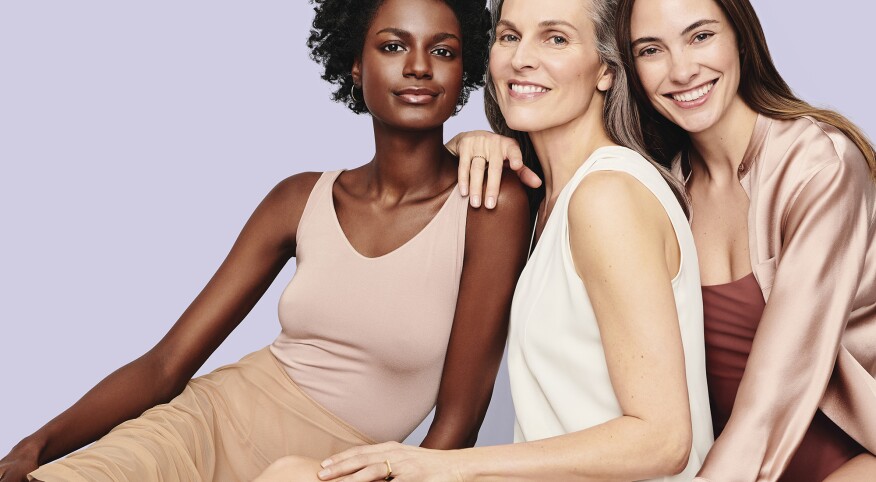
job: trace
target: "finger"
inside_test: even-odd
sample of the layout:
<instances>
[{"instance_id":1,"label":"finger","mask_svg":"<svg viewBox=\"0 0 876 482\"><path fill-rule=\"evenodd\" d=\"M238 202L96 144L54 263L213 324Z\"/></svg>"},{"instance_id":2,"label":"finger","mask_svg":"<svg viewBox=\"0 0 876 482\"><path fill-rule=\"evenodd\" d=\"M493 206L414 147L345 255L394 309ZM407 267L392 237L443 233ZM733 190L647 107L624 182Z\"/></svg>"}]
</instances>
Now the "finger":
<instances>
[{"instance_id":1,"label":"finger","mask_svg":"<svg viewBox=\"0 0 876 482\"><path fill-rule=\"evenodd\" d=\"M366 476L370 474L375 476L380 475L379 479L385 478L387 473L387 467L384 462L388 457L384 454L376 453L378 454L364 454L355 456L330 465L317 473L318 477L322 480L331 480L339 477L343 480L359 480L357 479L350 479L351 476L359 476L361 472ZM361 480L374 480L369 478ZM379 466L379 471L375 468Z\"/></svg>"},{"instance_id":2,"label":"finger","mask_svg":"<svg viewBox=\"0 0 876 482\"><path fill-rule=\"evenodd\" d=\"M357 472L346 477L341 478L336 482L373 482L386 480L387 476L387 469L385 464L381 462L380 464L374 464L364 468Z\"/></svg>"},{"instance_id":3,"label":"finger","mask_svg":"<svg viewBox=\"0 0 876 482\"><path fill-rule=\"evenodd\" d=\"M470 196L470 203L472 207L478 208L481 204L484 175L486 171L486 159L481 155L476 155L472 158L470 172L469 190Z\"/></svg>"},{"instance_id":4,"label":"finger","mask_svg":"<svg viewBox=\"0 0 876 482\"><path fill-rule=\"evenodd\" d=\"M492 209L496 206L501 183L502 173L504 166L504 158L502 150L501 141L493 142L488 156L489 164L486 190L484 195L485 203L485 208Z\"/></svg>"},{"instance_id":5,"label":"finger","mask_svg":"<svg viewBox=\"0 0 876 482\"><path fill-rule=\"evenodd\" d=\"M517 171L522 168L525 167L523 161L523 154L517 142L513 139L507 138L503 138L502 142L504 150L504 157L507 159L512 170Z\"/></svg>"},{"instance_id":6,"label":"finger","mask_svg":"<svg viewBox=\"0 0 876 482\"><path fill-rule=\"evenodd\" d=\"M520 179L523 184L532 188L537 188L542 185L542 181L537 174L527 167L523 166L517 173Z\"/></svg>"},{"instance_id":7,"label":"finger","mask_svg":"<svg viewBox=\"0 0 876 482\"><path fill-rule=\"evenodd\" d=\"M320 465L324 467L355 457L376 453L383 453L393 449L395 445L391 442L377 444L356 446L334 455L322 461Z\"/></svg>"},{"instance_id":8,"label":"finger","mask_svg":"<svg viewBox=\"0 0 876 482\"><path fill-rule=\"evenodd\" d=\"M462 196L467 196L469 193L469 186L471 163L471 146L469 142L460 142L458 146L459 150L458 177L458 185Z\"/></svg>"}]
</instances>

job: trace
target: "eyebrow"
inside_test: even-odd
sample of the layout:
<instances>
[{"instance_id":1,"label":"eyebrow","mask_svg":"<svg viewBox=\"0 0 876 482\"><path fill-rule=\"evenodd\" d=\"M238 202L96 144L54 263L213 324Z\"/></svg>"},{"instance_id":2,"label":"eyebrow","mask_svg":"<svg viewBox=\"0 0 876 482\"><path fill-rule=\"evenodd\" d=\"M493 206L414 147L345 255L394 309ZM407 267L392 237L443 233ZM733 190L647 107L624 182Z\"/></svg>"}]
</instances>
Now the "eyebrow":
<instances>
[{"instance_id":1,"label":"eyebrow","mask_svg":"<svg viewBox=\"0 0 876 482\"><path fill-rule=\"evenodd\" d=\"M510 28L514 30L518 30L518 29L514 23L507 20L499 20L496 25L497 27L504 26Z\"/></svg>"},{"instance_id":2,"label":"eyebrow","mask_svg":"<svg viewBox=\"0 0 876 482\"><path fill-rule=\"evenodd\" d=\"M705 25L712 24L716 24L720 21L713 19L703 19L693 23L687 27L682 31L680 35L685 35ZM657 37L642 37L630 43L632 48L639 44L643 43L654 42L658 42L662 40Z\"/></svg>"},{"instance_id":3,"label":"eyebrow","mask_svg":"<svg viewBox=\"0 0 876 482\"><path fill-rule=\"evenodd\" d=\"M546 20L539 23L540 27L544 28L560 26L566 26L573 29L577 31L577 28L569 22L561 20ZM519 30L517 26L513 22L506 20L499 20L497 23L497 28L500 26L505 26L514 30Z\"/></svg>"},{"instance_id":4,"label":"eyebrow","mask_svg":"<svg viewBox=\"0 0 876 482\"><path fill-rule=\"evenodd\" d=\"M547 20L539 23L539 26L543 27L547 27L564 26L571 28L577 31L577 28L569 22L561 20Z\"/></svg>"},{"instance_id":5,"label":"eyebrow","mask_svg":"<svg viewBox=\"0 0 876 482\"><path fill-rule=\"evenodd\" d=\"M712 19L702 19L692 24L686 28L681 32L681 35L685 35L696 29L708 24L715 24L719 23L718 20Z\"/></svg>"},{"instance_id":6,"label":"eyebrow","mask_svg":"<svg viewBox=\"0 0 876 482\"><path fill-rule=\"evenodd\" d=\"M377 32L376 35L386 33L391 34L406 40L410 40L414 35L410 32L402 29L394 28L386 28ZM441 32L443 33L438 33L432 36L431 43L435 43L450 39L454 39L461 42L461 41L457 35L447 32Z\"/></svg>"}]
</instances>

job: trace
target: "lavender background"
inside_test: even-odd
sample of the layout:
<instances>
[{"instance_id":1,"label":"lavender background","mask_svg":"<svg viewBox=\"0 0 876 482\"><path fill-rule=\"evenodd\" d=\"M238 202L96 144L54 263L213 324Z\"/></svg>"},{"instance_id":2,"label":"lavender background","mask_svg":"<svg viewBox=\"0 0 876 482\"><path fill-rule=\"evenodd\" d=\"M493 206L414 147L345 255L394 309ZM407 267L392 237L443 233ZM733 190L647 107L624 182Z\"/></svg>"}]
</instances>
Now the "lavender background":
<instances>
[{"instance_id":1,"label":"lavender background","mask_svg":"<svg viewBox=\"0 0 876 482\"><path fill-rule=\"evenodd\" d=\"M357 116L329 100L330 87L319 79L319 67L309 60L304 43L313 12L307 1L154 0L150 2L9 0L0 2L0 455L69 405L104 376L149 349L165 333L217 268L251 211L276 182L295 172L357 166L369 159L373 149L368 116ZM787 81L805 100L836 108L876 137L876 104L872 90L873 64L869 33L876 6L859 0L807 1L754 0L776 61ZM279 332L276 310L279 295L295 270L291 262L255 309L198 373L204 373L270 343ZM493 444L511 441L513 414L504 366L478 443ZM462 113L447 124L446 135L486 126L479 92ZM416 444L425 433L422 426L408 441Z\"/></svg>"}]
</instances>

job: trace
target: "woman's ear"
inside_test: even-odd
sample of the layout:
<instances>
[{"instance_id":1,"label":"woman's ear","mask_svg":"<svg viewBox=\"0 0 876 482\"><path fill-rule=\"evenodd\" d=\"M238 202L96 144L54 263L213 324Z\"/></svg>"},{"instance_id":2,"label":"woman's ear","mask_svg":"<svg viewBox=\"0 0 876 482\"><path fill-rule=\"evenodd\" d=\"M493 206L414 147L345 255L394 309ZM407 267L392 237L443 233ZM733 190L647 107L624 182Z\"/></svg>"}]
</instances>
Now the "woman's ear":
<instances>
[{"instance_id":1,"label":"woman's ear","mask_svg":"<svg viewBox=\"0 0 876 482\"><path fill-rule=\"evenodd\" d=\"M614 70L607 65L603 64L600 70L600 75L597 84L597 89L601 92L607 92L612 86L614 82Z\"/></svg>"},{"instance_id":2,"label":"woman's ear","mask_svg":"<svg viewBox=\"0 0 876 482\"><path fill-rule=\"evenodd\" d=\"M351 71L352 78L355 86L360 88L362 83L361 80L361 58L357 56L354 60L353 65Z\"/></svg>"}]
</instances>

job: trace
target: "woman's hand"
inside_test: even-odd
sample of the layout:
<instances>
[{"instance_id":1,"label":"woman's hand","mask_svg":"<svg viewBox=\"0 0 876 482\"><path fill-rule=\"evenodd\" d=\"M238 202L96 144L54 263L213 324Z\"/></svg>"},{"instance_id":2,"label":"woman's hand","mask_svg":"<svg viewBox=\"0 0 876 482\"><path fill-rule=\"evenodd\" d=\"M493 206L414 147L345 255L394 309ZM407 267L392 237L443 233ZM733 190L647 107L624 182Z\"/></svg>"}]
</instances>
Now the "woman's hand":
<instances>
[{"instance_id":1,"label":"woman's hand","mask_svg":"<svg viewBox=\"0 0 876 482\"><path fill-rule=\"evenodd\" d=\"M335 455L322 462L323 470L318 473L320 480L338 482L372 482L390 479L398 482L460 482L464 480L459 467L459 451L447 451L427 449L400 444L396 442L388 442L383 444L355 447Z\"/></svg>"},{"instance_id":2,"label":"woman's hand","mask_svg":"<svg viewBox=\"0 0 876 482\"><path fill-rule=\"evenodd\" d=\"M2 459L0 459L0 482L27 482L27 474L37 469L39 465L38 462L38 451L29 450L28 448L17 446L8 454Z\"/></svg>"},{"instance_id":3,"label":"woman's hand","mask_svg":"<svg viewBox=\"0 0 876 482\"><path fill-rule=\"evenodd\" d=\"M488 209L494 208L498 198L502 170L506 160L511 169L517 173L523 183L532 188L538 188L542 183L541 179L531 170L523 164L522 153L516 140L487 131L472 131L458 134L444 146L453 154L459 157L458 178L461 193L465 196L471 193L470 202L472 207L480 207L481 199L485 199L484 204ZM482 190L485 173L487 177L486 193Z\"/></svg>"}]
</instances>

